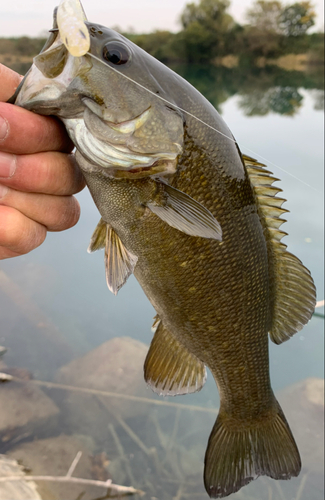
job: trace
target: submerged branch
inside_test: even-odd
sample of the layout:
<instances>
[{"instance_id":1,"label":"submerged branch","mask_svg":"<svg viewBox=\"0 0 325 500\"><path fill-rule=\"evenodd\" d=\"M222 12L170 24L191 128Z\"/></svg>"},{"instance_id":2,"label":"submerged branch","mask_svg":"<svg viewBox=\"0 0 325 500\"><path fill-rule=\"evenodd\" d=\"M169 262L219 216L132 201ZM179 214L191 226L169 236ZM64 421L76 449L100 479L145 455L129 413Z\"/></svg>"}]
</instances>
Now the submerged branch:
<instances>
[{"instance_id":1,"label":"submerged branch","mask_svg":"<svg viewBox=\"0 0 325 500\"><path fill-rule=\"evenodd\" d=\"M83 452L79 451L76 456L71 465L66 475L66 477L71 477L82 455L82 453Z\"/></svg>"},{"instance_id":2,"label":"submerged branch","mask_svg":"<svg viewBox=\"0 0 325 500\"><path fill-rule=\"evenodd\" d=\"M45 387L51 389L62 389L62 390L78 392L100 396L109 397L134 401L141 402L158 406L164 406L183 409L185 410L200 411L200 412L217 414L219 408L210 408L167 401L164 401L126 394L122 394L106 391L95 389L74 386L32 379L27 382L32 383L41 387ZM25 381L17 377L12 377L12 381L23 383Z\"/></svg>"},{"instance_id":3,"label":"submerged branch","mask_svg":"<svg viewBox=\"0 0 325 500\"><path fill-rule=\"evenodd\" d=\"M104 481L88 479L65 476L9 476L5 477L1 477L0 482L13 481L46 481L68 483L73 483L87 485L96 486L112 490L117 493L128 494L138 494L142 495L143 492L132 487L130 487L113 484L111 479Z\"/></svg>"},{"instance_id":4,"label":"submerged branch","mask_svg":"<svg viewBox=\"0 0 325 500\"><path fill-rule=\"evenodd\" d=\"M111 493L116 494L130 495L137 494L141 496L145 493L140 490L135 489L134 487L130 487L113 484L111 478L104 481L72 477L73 472L77 466L82 455L82 451L79 451L74 459L71 464L66 475L64 476L49 476L41 475L37 476L29 475L31 476L26 475L10 476L0 477L0 483L8 481L14 482L15 481L46 481L64 483L70 483L101 487L102 488L109 489Z\"/></svg>"},{"instance_id":5,"label":"submerged branch","mask_svg":"<svg viewBox=\"0 0 325 500\"><path fill-rule=\"evenodd\" d=\"M108 424L108 428L112 436L117 450L119 454L119 456L121 460L124 464L125 468L131 482L135 484L135 480L133 475L132 470L129 464L129 461L125 452L122 444L112 424Z\"/></svg>"},{"instance_id":6,"label":"submerged branch","mask_svg":"<svg viewBox=\"0 0 325 500\"><path fill-rule=\"evenodd\" d=\"M306 474L304 474L302 478L298 489L296 499L294 500L301 500L302 495L305 485L308 476L307 472Z\"/></svg>"}]
</instances>

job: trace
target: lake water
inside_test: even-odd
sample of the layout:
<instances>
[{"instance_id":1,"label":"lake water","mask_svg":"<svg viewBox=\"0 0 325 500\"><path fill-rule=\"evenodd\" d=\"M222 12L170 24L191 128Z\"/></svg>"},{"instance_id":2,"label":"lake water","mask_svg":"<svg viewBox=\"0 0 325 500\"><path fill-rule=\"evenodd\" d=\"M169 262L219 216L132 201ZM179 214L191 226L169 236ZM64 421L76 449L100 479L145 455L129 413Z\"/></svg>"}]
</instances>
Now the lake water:
<instances>
[{"instance_id":1,"label":"lake water","mask_svg":"<svg viewBox=\"0 0 325 500\"><path fill-rule=\"evenodd\" d=\"M49 234L44 244L29 255L1 262L0 289L0 344L8 349L2 360L8 367L25 368L38 380L78 385L78 380L58 372L60 367L116 337L129 337L148 345L153 337L150 329L155 313L135 279L131 277L115 298L108 290L105 281L103 251L89 255L86 251L90 237L100 217L88 191L78 194L82 212L81 219L77 226L67 232ZM220 111L243 152L267 164L276 177L280 178L288 212L284 229L289 234L284 241L292 253L298 256L311 271L316 284L318 301L324 298L323 277L323 145L324 95L321 79L316 75L260 69L241 71L234 69L176 67L177 71L194 84ZM135 393L148 400L130 401L123 411L118 409L119 399L102 395L76 394L63 389L42 387L61 411L55 424L43 425L42 430L35 428L26 435L15 434L0 442L0 450L18 458L25 446L40 440L49 440L60 435L75 436L94 457L107 457L109 464L102 458L100 464L101 470L107 468L115 483L132 485L146 492L144 499L206 499L201 476L206 443L215 418L214 408L218 408L218 394L211 375L202 391L194 395L164 399L165 404L155 403L161 400L150 391L134 386ZM270 344L272 386L278 394L301 451L304 466L301 476L290 481L280 482L260 478L229 498L259 500L321 500L323 496L322 466L323 444L321 437L321 405L305 400L307 378L323 378L323 346L324 308L317 308L317 313L306 327L289 341L279 346ZM132 390L122 389L119 381L127 367L113 369L114 359L109 358L107 370L111 378L106 390L132 394ZM141 374L142 353L126 362ZM102 378L98 374L98 388L105 391ZM84 371L79 374L81 380L87 379L87 363ZM96 390L96 379L87 386ZM89 493L85 498L96 498Z\"/></svg>"}]
</instances>

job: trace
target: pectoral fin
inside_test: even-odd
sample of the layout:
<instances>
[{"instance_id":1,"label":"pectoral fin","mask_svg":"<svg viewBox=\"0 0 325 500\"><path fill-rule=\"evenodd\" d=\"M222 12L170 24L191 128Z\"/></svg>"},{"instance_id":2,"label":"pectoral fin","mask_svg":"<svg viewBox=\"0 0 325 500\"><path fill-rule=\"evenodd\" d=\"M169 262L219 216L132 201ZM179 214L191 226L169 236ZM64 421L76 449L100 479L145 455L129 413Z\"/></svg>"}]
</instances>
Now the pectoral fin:
<instances>
[{"instance_id":1,"label":"pectoral fin","mask_svg":"<svg viewBox=\"0 0 325 500\"><path fill-rule=\"evenodd\" d=\"M114 230L106 223L101 219L96 228L93 234L88 248L88 252L93 252L102 248L105 248L105 263L106 279L109 290L116 295L121 287L124 285L130 275L132 274L138 259L138 257L128 251Z\"/></svg>"},{"instance_id":2,"label":"pectoral fin","mask_svg":"<svg viewBox=\"0 0 325 500\"><path fill-rule=\"evenodd\" d=\"M160 395L178 395L196 392L202 388L206 380L207 375L205 366L201 361L192 354L163 326L162 322L159 322L156 332L150 346L144 365L144 376L146 381L150 386L152 390ZM156 326L158 320L156 316L154 325Z\"/></svg>"},{"instance_id":3,"label":"pectoral fin","mask_svg":"<svg viewBox=\"0 0 325 500\"><path fill-rule=\"evenodd\" d=\"M222 230L220 225L209 210L188 195L166 184L161 183L162 191L161 195L147 205L149 209L161 219L171 226L191 236L198 236L210 239L222 240Z\"/></svg>"}]
</instances>

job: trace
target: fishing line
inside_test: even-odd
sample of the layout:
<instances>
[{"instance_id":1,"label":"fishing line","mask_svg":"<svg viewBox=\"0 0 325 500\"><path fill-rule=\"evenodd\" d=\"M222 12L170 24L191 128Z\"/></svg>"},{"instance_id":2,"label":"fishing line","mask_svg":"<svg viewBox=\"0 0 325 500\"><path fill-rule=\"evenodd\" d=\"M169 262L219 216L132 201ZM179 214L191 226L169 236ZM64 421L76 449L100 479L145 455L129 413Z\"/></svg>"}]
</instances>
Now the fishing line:
<instances>
[{"instance_id":1,"label":"fishing line","mask_svg":"<svg viewBox=\"0 0 325 500\"><path fill-rule=\"evenodd\" d=\"M113 67L108 65L98 57L88 52L87 54L105 66L128 80L169 105L177 109L190 116L209 128L226 138L235 144L238 142L233 138L228 136L214 127L210 125L203 120L188 111L169 101L168 100L152 91L130 77L119 71ZM320 194L322 194L319 190L312 186L307 183L278 165L264 157L258 153L243 145L243 148L264 161L274 166L285 173L298 181L308 187Z\"/></svg>"},{"instance_id":2,"label":"fishing line","mask_svg":"<svg viewBox=\"0 0 325 500\"><path fill-rule=\"evenodd\" d=\"M200 122L213 130L217 132L221 135L235 143L237 142L234 139L219 131L199 118L188 111L171 102L159 95L144 86L138 82L137 82L123 73L121 73L113 67L108 65L103 61L99 58L88 52L88 56L89 55L101 63L107 68L111 69L117 73L130 81L146 91L154 96L170 105L183 112L194 118Z\"/></svg>"}]
</instances>

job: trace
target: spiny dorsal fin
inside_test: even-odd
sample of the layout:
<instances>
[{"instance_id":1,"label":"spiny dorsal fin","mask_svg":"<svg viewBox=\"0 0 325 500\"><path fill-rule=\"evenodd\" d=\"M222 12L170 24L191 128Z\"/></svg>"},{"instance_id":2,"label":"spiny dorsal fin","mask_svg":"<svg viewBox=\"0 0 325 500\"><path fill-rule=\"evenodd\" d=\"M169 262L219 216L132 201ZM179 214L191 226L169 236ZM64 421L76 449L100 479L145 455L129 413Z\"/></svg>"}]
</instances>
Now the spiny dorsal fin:
<instances>
[{"instance_id":1,"label":"spiny dorsal fin","mask_svg":"<svg viewBox=\"0 0 325 500\"><path fill-rule=\"evenodd\" d=\"M274 302L270 335L271 340L277 344L287 340L303 327L311 318L316 302L316 292L313 280L309 272L297 257L286 251L286 245L280 241L287 234L278 228L286 221L279 217L288 210L281 208L286 200L276 195L281 190L271 185L278 180L267 170L264 165L247 156L242 156L258 202L260 217L266 233L269 261L269 272L272 297Z\"/></svg>"},{"instance_id":2,"label":"spiny dorsal fin","mask_svg":"<svg viewBox=\"0 0 325 500\"><path fill-rule=\"evenodd\" d=\"M163 325L160 321L153 339L150 346L144 365L144 376L146 381L150 386L152 390L160 395L177 395L191 393L199 391L204 385L207 376L204 364L200 361L183 346ZM154 326L160 319L155 317Z\"/></svg>"}]
</instances>

